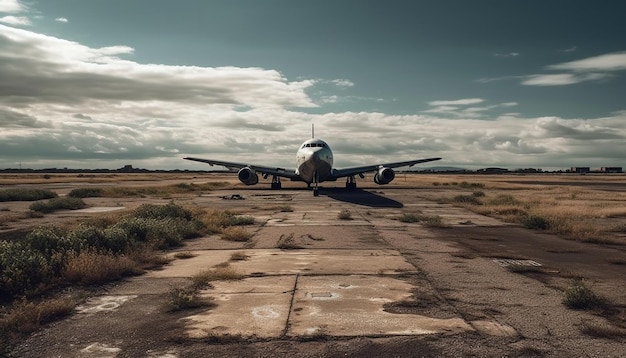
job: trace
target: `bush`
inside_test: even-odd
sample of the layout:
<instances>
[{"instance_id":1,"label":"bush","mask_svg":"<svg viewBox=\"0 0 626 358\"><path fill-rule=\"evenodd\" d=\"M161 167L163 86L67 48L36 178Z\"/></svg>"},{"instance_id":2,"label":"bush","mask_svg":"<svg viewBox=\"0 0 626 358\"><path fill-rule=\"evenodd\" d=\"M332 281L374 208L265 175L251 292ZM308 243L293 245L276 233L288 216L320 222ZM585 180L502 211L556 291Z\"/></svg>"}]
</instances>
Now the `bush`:
<instances>
[{"instance_id":1,"label":"bush","mask_svg":"<svg viewBox=\"0 0 626 358\"><path fill-rule=\"evenodd\" d=\"M341 220L353 220L352 215L350 211L346 209L339 211L337 218Z\"/></svg>"},{"instance_id":2,"label":"bush","mask_svg":"<svg viewBox=\"0 0 626 358\"><path fill-rule=\"evenodd\" d=\"M453 198L454 202L467 204L476 205L480 205L482 204L478 198L472 195L458 195Z\"/></svg>"},{"instance_id":3,"label":"bush","mask_svg":"<svg viewBox=\"0 0 626 358\"><path fill-rule=\"evenodd\" d=\"M54 276L48 260L41 252L31 250L20 242L10 242L2 241L0 244L0 300L8 300L13 297L25 294L29 294L41 289L45 282L51 281Z\"/></svg>"},{"instance_id":4,"label":"bush","mask_svg":"<svg viewBox=\"0 0 626 358\"><path fill-rule=\"evenodd\" d=\"M37 189L5 189L0 191L0 202L13 201L33 201L40 200L49 199L57 197L56 193L49 190Z\"/></svg>"},{"instance_id":5,"label":"bush","mask_svg":"<svg viewBox=\"0 0 626 358\"><path fill-rule=\"evenodd\" d=\"M459 186L462 188L484 188L484 184L480 183L469 183L465 181L464 181L459 184Z\"/></svg>"},{"instance_id":6,"label":"bush","mask_svg":"<svg viewBox=\"0 0 626 358\"><path fill-rule=\"evenodd\" d=\"M303 248L301 245L297 244L294 237L294 233L290 233L290 234L286 236L282 233L280 237L277 244L277 247L284 250L298 249L302 249Z\"/></svg>"},{"instance_id":7,"label":"bush","mask_svg":"<svg viewBox=\"0 0 626 358\"><path fill-rule=\"evenodd\" d=\"M155 219L174 218L179 218L187 220L191 220L193 216L191 211L173 203L170 203L165 205L144 204L137 208L133 213L134 217Z\"/></svg>"},{"instance_id":8,"label":"bush","mask_svg":"<svg viewBox=\"0 0 626 358\"><path fill-rule=\"evenodd\" d=\"M50 199L46 202L42 201L38 201L30 205L30 210L43 213L50 213L59 210L75 210L85 208L86 204L80 198L62 197Z\"/></svg>"},{"instance_id":9,"label":"bush","mask_svg":"<svg viewBox=\"0 0 626 358\"><path fill-rule=\"evenodd\" d=\"M491 205L512 206L518 205L521 203L511 195L499 195L488 202Z\"/></svg>"},{"instance_id":10,"label":"bush","mask_svg":"<svg viewBox=\"0 0 626 358\"><path fill-rule=\"evenodd\" d=\"M238 227L229 227L222 230L221 238L225 240L231 241L242 242L248 241L253 235L253 234L242 228Z\"/></svg>"},{"instance_id":11,"label":"bush","mask_svg":"<svg viewBox=\"0 0 626 358\"><path fill-rule=\"evenodd\" d=\"M534 215L527 215L522 218L522 224L525 228L532 229L545 230L549 228L550 224L548 220L542 217Z\"/></svg>"},{"instance_id":12,"label":"bush","mask_svg":"<svg viewBox=\"0 0 626 358\"><path fill-rule=\"evenodd\" d=\"M238 216L232 215L227 218L223 224L223 226L234 226L249 225L253 225L255 221L253 217L249 216Z\"/></svg>"},{"instance_id":13,"label":"bush","mask_svg":"<svg viewBox=\"0 0 626 358\"><path fill-rule=\"evenodd\" d=\"M155 259L153 248L166 248L179 245L183 239L200 235L204 229L204 225L198 220L192 217L189 211L172 203L161 208L154 206L143 206L136 212L143 217L129 216L112 225L110 220L100 225L83 224L70 232L53 227L41 227L34 230L21 241L17 242L0 241L0 300L9 302L16 297L42 292L65 280L85 284L114 280L124 275L137 272L140 266L160 264L164 261Z\"/></svg>"},{"instance_id":14,"label":"bush","mask_svg":"<svg viewBox=\"0 0 626 358\"><path fill-rule=\"evenodd\" d=\"M420 216L417 215L412 213L404 213L400 216L399 221L407 223L415 223L419 221L420 221Z\"/></svg>"},{"instance_id":15,"label":"bush","mask_svg":"<svg viewBox=\"0 0 626 358\"><path fill-rule=\"evenodd\" d=\"M190 287L172 287L169 292L169 297L167 305L169 311L179 311L185 309L204 307L212 305L210 301L200 298L198 294L198 290L192 286Z\"/></svg>"},{"instance_id":16,"label":"bush","mask_svg":"<svg viewBox=\"0 0 626 358\"><path fill-rule=\"evenodd\" d=\"M68 197L80 198L95 197L99 197L103 196L103 190L100 188L76 188L78 189L74 189L68 193Z\"/></svg>"},{"instance_id":17,"label":"bush","mask_svg":"<svg viewBox=\"0 0 626 358\"><path fill-rule=\"evenodd\" d=\"M582 280L576 280L572 286L568 288L565 292L565 296L562 302L565 306L571 309L580 310L590 309L596 307L601 304L601 299L597 296L588 288L583 284Z\"/></svg>"}]
</instances>

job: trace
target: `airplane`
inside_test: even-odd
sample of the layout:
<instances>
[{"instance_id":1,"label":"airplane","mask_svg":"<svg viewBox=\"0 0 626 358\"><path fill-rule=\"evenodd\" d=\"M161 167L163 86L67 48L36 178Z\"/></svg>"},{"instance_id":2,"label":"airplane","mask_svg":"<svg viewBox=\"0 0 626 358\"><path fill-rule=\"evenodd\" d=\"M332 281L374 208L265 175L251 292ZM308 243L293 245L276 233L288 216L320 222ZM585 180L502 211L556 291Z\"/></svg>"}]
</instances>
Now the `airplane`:
<instances>
[{"instance_id":1,"label":"airplane","mask_svg":"<svg viewBox=\"0 0 626 358\"><path fill-rule=\"evenodd\" d=\"M247 185L255 185L259 182L258 173L262 174L264 179L272 175L271 189L281 189L281 183L280 178L287 178L293 181L304 181L309 188L313 183L313 196L319 196L319 183L326 181L335 181L340 178L346 177L346 189L356 189L355 175L363 179L366 172L374 172L374 183L381 185L388 184L396 177L393 168L408 166L412 168L415 164L439 160L442 158L430 158L378 164L337 169L333 169L333 152L327 143L320 139L315 139L313 131L312 138L303 142L296 154L296 169L288 169L243 163L188 157L182 158L188 160L207 163L212 166L216 165L225 167L232 171L238 170L238 180Z\"/></svg>"}]
</instances>

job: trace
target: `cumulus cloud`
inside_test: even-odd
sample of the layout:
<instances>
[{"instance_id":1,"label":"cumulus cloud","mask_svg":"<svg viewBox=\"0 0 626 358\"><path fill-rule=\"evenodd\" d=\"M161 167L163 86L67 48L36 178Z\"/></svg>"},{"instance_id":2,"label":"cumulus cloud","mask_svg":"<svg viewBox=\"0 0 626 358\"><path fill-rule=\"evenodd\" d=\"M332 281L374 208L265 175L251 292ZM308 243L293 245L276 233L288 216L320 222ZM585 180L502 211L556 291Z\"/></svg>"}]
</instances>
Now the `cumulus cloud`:
<instances>
[{"instance_id":1,"label":"cumulus cloud","mask_svg":"<svg viewBox=\"0 0 626 358\"><path fill-rule=\"evenodd\" d=\"M68 23L68 19L63 17L58 17L60 18L56 18L55 21L58 22L64 23Z\"/></svg>"},{"instance_id":2,"label":"cumulus cloud","mask_svg":"<svg viewBox=\"0 0 626 358\"><path fill-rule=\"evenodd\" d=\"M20 3L19 1L15 0L0 0L0 12L9 13L18 13L22 12L26 10L25 6Z\"/></svg>"},{"instance_id":3,"label":"cumulus cloud","mask_svg":"<svg viewBox=\"0 0 626 358\"><path fill-rule=\"evenodd\" d=\"M568 167L572 165L619 166L626 148L625 113L616 113L608 118L568 119L554 117L524 118L510 111L517 102L490 103L488 99L472 97L430 101L430 111L409 115L392 115L376 112L347 112L312 114L298 108L316 106L306 92L315 86L324 85L328 102L358 97L340 96L354 83L348 79L291 81L276 70L259 68L176 66L140 63L133 60L135 49L122 45L94 48L82 44L7 26L0 25L0 169L22 162L24 167L119 168L126 164L153 169L209 169L206 165L181 160L186 155L289 167L295 166L294 154L301 142L310 137L310 123L316 123L316 134L327 141L335 152L336 167L436 156L445 158L440 165L453 165L477 168L488 166L523 167ZM572 156L589 159L587 163L567 162ZM579 75L589 75L597 72L587 71Z\"/></svg>"},{"instance_id":4,"label":"cumulus cloud","mask_svg":"<svg viewBox=\"0 0 626 358\"><path fill-rule=\"evenodd\" d=\"M312 85L313 81L288 82L278 71L259 68L172 66L139 63L124 59L124 55L132 55L133 49L126 46L113 46L101 48L91 48L77 43L6 26L0 25L0 76L3 80L0 84L0 102L9 105L49 102L63 102L67 104L74 104L100 100L135 101L170 101L194 103L233 104L256 106L291 106L310 107L315 106L303 90Z\"/></svg>"}]
</instances>

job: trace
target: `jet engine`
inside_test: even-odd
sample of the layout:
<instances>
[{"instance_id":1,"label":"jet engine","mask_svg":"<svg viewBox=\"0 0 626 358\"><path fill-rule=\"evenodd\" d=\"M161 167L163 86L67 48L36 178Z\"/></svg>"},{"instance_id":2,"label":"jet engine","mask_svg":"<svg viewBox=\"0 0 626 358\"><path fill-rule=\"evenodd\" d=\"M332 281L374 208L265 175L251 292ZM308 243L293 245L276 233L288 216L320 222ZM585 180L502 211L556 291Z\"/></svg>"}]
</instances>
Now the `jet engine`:
<instances>
[{"instance_id":1,"label":"jet engine","mask_svg":"<svg viewBox=\"0 0 626 358\"><path fill-rule=\"evenodd\" d=\"M382 185L390 183L395 177L395 172L390 168L385 167L381 167L374 176L374 182L377 184Z\"/></svg>"},{"instance_id":2,"label":"jet engine","mask_svg":"<svg viewBox=\"0 0 626 358\"><path fill-rule=\"evenodd\" d=\"M257 184L259 179L258 176L255 171L248 167L243 167L245 168L241 168L238 172L238 179L243 183L247 185L253 185Z\"/></svg>"}]
</instances>

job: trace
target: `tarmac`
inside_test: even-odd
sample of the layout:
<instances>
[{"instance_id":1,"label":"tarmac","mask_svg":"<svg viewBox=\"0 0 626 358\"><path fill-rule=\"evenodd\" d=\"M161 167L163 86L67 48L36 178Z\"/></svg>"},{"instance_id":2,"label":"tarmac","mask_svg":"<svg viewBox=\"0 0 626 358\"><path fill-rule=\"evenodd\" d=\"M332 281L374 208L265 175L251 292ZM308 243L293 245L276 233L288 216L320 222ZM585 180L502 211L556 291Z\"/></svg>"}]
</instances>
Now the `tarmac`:
<instances>
[{"instance_id":1,"label":"tarmac","mask_svg":"<svg viewBox=\"0 0 626 358\"><path fill-rule=\"evenodd\" d=\"M255 224L246 228L255 234L250 242L229 242L214 235L188 241L178 252L185 252L189 258L175 258L176 251L167 254L173 261L161 268L113 285L80 306L72 317L48 328L15 350L14 356L26 356L43 351L43 356L86 357L146 356L155 357L174 357L212 353L221 356L242 354L239 349L257 349L254 342L317 341L368 337L373 340L394 337L438 337L435 353L445 355L451 353L497 355L518 351L589 355L620 356L620 343L601 342L579 335L580 322L606 323L601 317L566 310L561 303L565 278L555 276L549 283L506 270L507 260L520 260L517 264L556 266L545 257L519 253L498 259L469 252L465 242L480 241L480 236L454 236L469 228L514 233L511 225L449 205L426 201L409 189L397 189L381 192L360 190L351 193L338 189L322 189L320 197L314 197L309 190L220 190L196 197L179 199L203 207L225 209L255 218ZM225 266L244 277L238 280L217 281L199 293L213 306L171 314L163 309L171 288L188 284L189 278L204 270L215 270ZM440 227L428 227L418 223L404 223L399 220L401 214L419 212L423 215L438 216L442 221ZM237 349L222 345L207 350L206 342L240 342ZM512 248L494 239L492 250L505 253ZM344 210L350 210L350 220L341 220L338 214ZM107 211L101 201L99 208L86 215ZM244 200L223 200L235 194L241 195ZM232 260L234 253L245 255L246 260ZM289 237L291 249L279 248ZM469 342L480 342L488 348L473 347ZM262 351L250 355L265 356ZM456 337L447 344L446 337Z\"/></svg>"}]
</instances>

